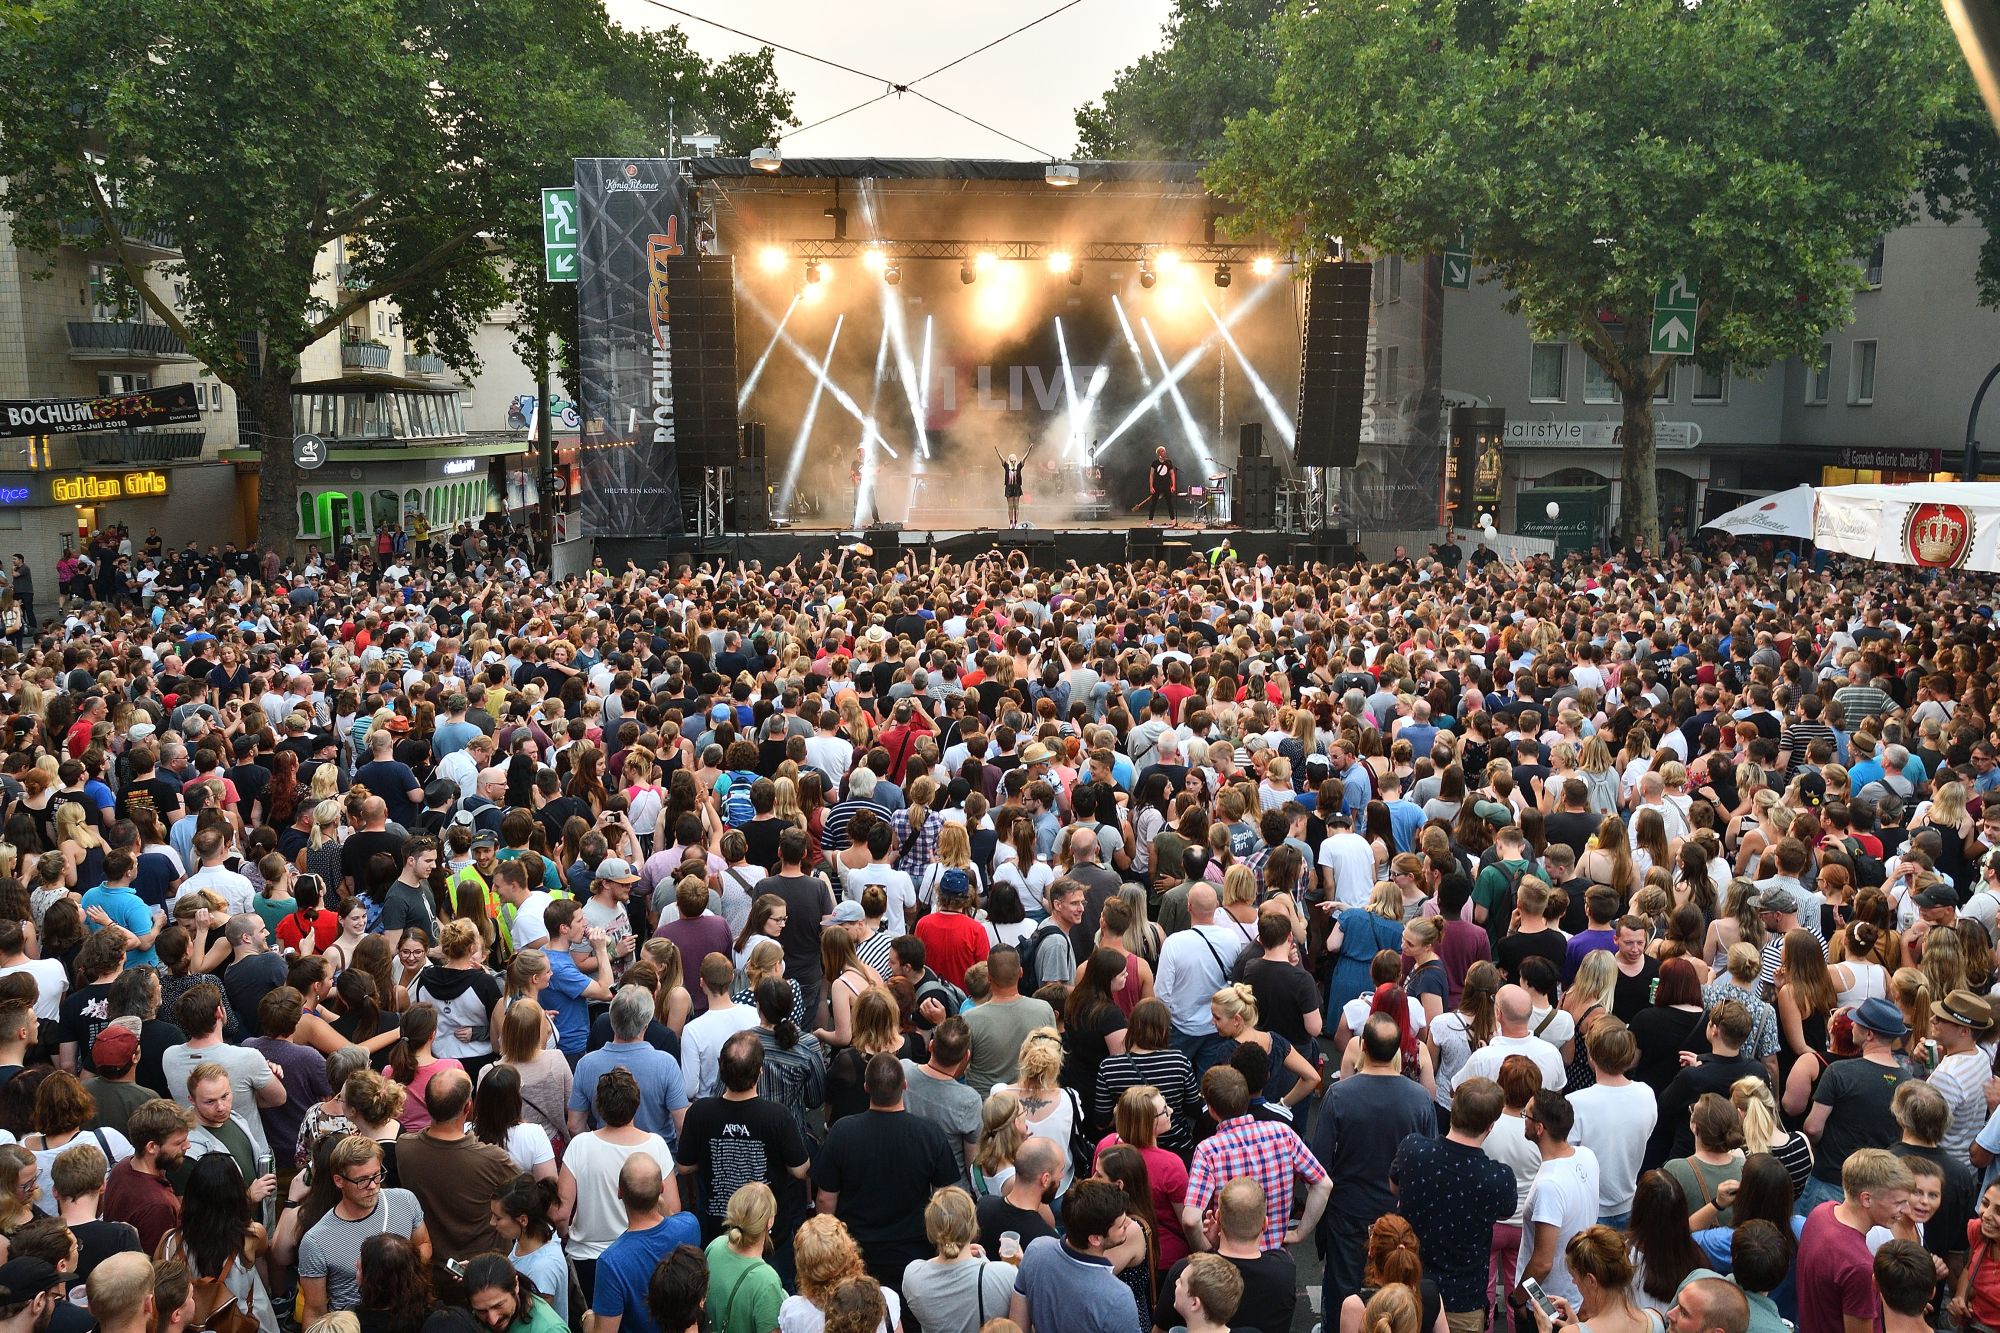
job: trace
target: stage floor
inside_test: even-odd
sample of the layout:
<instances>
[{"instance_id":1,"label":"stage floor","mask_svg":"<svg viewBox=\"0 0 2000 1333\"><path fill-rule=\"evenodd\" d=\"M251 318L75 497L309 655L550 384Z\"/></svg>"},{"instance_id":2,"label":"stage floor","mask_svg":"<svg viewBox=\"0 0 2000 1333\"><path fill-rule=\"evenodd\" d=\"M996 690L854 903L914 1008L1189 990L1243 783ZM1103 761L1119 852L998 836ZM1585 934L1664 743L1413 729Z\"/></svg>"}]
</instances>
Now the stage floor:
<instances>
[{"instance_id":1,"label":"stage floor","mask_svg":"<svg viewBox=\"0 0 2000 1333\"><path fill-rule=\"evenodd\" d=\"M907 553L927 561L932 550L960 560L997 551L1021 550L1038 567L1060 570L1072 559L1083 566L1163 559L1177 565L1206 556L1224 543L1246 562L1264 554L1274 563L1353 559L1358 554L1335 542L1315 542L1305 533L1227 527L1170 529L1116 518L1063 527L997 528L907 528L893 532L830 527L773 529L761 532L730 532L704 539L692 535L669 539L598 539L597 550L614 569L629 559L643 568L661 562L760 562L767 568L798 558L814 564L822 554L865 541L873 548L872 564L881 567L900 562Z\"/></svg>"}]
</instances>

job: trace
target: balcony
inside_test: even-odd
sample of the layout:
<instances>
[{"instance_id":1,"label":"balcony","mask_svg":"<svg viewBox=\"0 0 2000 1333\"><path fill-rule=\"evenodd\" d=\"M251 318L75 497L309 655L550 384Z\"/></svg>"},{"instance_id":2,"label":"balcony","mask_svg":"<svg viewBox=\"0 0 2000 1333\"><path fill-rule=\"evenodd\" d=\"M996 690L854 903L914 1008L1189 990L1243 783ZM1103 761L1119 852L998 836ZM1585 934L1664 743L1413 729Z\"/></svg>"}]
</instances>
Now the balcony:
<instances>
[{"instance_id":1,"label":"balcony","mask_svg":"<svg viewBox=\"0 0 2000 1333\"><path fill-rule=\"evenodd\" d=\"M192 361L182 340L163 325L127 321L69 321L67 327L71 359L79 361L109 361L159 363Z\"/></svg>"},{"instance_id":2,"label":"balcony","mask_svg":"<svg viewBox=\"0 0 2000 1333\"><path fill-rule=\"evenodd\" d=\"M126 243L133 248L159 256L178 256L180 252L176 238L165 227L145 227L129 226L121 229ZM100 223L94 218L66 220L60 227L65 243L95 252L109 252L112 248L104 236Z\"/></svg>"},{"instance_id":3,"label":"balcony","mask_svg":"<svg viewBox=\"0 0 2000 1333\"><path fill-rule=\"evenodd\" d=\"M386 370L389 364L389 348L384 345L368 343L344 343L341 348L342 368L346 370Z\"/></svg>"},{"instance_id":4,"label":"balcony","mask_svg":"<svg viewBox=\"0 0 2000 1333\"><path fill-rule=\"evenodd\" d=\"M80 462L93 465L150 464L197 460L201 457L205 439L205 429L142 432L124 431L79 434L76 438Z\"/></svg>"},{"instance_id":5,"label":"balcony","mask_svg":"<svg viewBox=\"0 0 2000 1333\"><path fill-rule=\"evenodd\" d=\"M436 355L411 353L405 356L405 369L408 374L428 378L442 377L446 372L446 366L442 357Z\"/></svg>"},{"instance_id":6,"label":"balcony","mask_svg":"<svg viewBox=\"0 0 2000 1333\"><path fill-rule=\"evenodd\" d=\"M337 261L335 267L336 284L340 290L350 292L365 290L368 284L366 280L356 275L353 270L353 265L346 261Z\"/></svg>"}]
</instances>

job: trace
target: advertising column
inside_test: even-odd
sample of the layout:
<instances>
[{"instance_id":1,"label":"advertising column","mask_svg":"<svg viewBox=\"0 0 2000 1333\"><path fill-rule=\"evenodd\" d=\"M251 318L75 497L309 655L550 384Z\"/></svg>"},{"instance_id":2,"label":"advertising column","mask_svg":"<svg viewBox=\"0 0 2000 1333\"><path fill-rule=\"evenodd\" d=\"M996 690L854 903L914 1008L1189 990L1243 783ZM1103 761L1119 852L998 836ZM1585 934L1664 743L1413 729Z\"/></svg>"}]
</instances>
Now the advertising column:
<instances>
[{"instance_id":1,"label":"advertising column","mask_svg":"<svg viewBox=\"0 0 2000 1333\"><path fill-rule=\"evenodd\" d=\"M681 256L687 231L685 190L675 163L662 159L576 158L575 175L580 230L578 295L581 415L579 454L580 490L575 507L581 535L595 537L674 537L684 532L677 458L669 320L668 259Z\"/></svg>"}]
</instances>

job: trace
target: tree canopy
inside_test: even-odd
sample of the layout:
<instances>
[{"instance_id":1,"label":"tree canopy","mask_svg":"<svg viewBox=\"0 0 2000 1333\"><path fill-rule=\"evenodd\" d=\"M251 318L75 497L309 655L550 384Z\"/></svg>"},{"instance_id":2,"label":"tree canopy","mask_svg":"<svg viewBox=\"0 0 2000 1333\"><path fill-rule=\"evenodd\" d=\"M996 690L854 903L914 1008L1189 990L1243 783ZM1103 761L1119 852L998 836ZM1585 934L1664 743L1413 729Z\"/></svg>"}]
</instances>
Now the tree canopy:
<instances>
[{"instance_id":1,"label":"tree canopy","mask_svg":"<svg viewBox=\"0 0 2000 1333\"><path fill-rule=\"evenodd\" d=\"M1121 71L1101 100L1077 110L1080 158L1099 159L1205 160L1222 150L1227 120L1270 105L1279 67L1275 21L1283 0L1177 0L1164 29L1162 47Z\"/></svg>"},{"instance_id":2,"label":"tree canopy","mask_svg":"<svg viewBox=\"0 0 2000 1333\"><path fill-rule=\"evenodd\" d=\"M569 183L571 156L664 151L669 97L682 129L704 125L736 147L763 141L791 114L766 52L711 65L691 53L679 33L629 33L611 25L599 0L218 0L40 0L38 18L0 44L0 170L19 245L52 254L68 220L95 219L128 274L137 279L147 263L123 238L144 228L169 231L181 253L168 272L186 293L178 311L156 290L138 293L200 361L250 403L263 446L261 537L282 544L291 533L290 382L302 352L372 300L394 299L419 346L469 369L475 322L508 298L508 275L519 273L527 317L546 335L566 294L548 298L539 277L539 188ZM313 291L322 251L339 239L353 279L331 303Z\"/></svg>"},{"instance_id":3,"label":"tree canopy","mask_svg":"<svg viewBox=\"0 0 2000 1333\"><path fill-rule=\"evenodd\" d=\"M1655 292L1682 273L1700 293L1698 361L1752 374L1785 357L1815 355L1822 332L1845 322L1870 240L1910 218L1922 158L1965 75L1937 5L1922 0L1323 0L1288 10L1276 23L1280 63L1271 107L1233 119L1208 183L1245 209L1240 223L1377 253L1432 253L1462 234L1539 338L1576 341L1620 389L1624 412L1623 509L1628 539L1658 542L1651 399L1671 360L1648 353Z\"/></svg>"}]
</instances>

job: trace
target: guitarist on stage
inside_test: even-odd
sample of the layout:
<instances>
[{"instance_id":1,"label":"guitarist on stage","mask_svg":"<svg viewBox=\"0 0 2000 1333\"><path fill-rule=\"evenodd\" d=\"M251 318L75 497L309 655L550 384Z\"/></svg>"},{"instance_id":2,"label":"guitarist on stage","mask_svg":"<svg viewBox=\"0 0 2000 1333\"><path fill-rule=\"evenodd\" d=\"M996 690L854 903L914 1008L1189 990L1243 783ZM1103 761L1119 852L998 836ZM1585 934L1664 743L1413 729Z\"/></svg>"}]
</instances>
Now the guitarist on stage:
<instances>
[{"instance_id":1,"label":"guitarist on stage","mask_svg":"<svg viewBox=\"0 0 2000 1333\"><path fill-rule=\"evenodd\" d=\"M1008 527L1020 528L1019 511L1023 488L1024 467L1026 455L1010 454L1001 458L1003 473L1003 485L1008 514ZM1033 452L1034 446L1030 446L1029 455ZM1000 457L996 447L996 457Z\"/></svg>"},{"instance_id":2,"label":"guitarist on stage","mask_svg":"<svg viewBox=\"0 0 2000 1333\"><path fill-rule=\"evenodd\" d=\"M1153 521L1160 501L1165 500L1170 523L1178 522L1175 499L1177 478L1176 470L1169 460L1166 447L1156 447L1155 457L1149 468L1149 481L1150 497L1147 508L1149 523Z\"/></svg>"}]
</instances>

